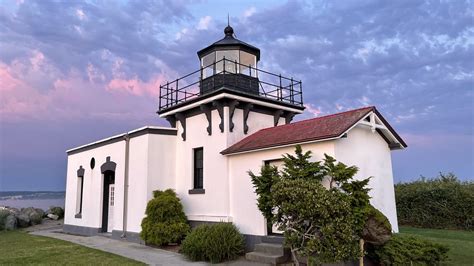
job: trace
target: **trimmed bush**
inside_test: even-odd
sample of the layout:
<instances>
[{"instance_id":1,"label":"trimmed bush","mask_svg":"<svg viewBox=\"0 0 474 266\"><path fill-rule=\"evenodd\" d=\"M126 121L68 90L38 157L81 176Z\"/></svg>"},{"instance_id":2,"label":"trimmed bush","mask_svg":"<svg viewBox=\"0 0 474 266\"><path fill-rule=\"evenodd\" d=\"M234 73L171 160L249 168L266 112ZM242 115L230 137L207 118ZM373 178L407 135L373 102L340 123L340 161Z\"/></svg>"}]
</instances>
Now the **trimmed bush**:
<instances>
[{"instance_id":1,"label":"trimmed bush","mask_svg":"<svg viewBox=\"0 0 474 266\"><path fill-rule=\"evenodd\" d=\"M217 223L219 224L207 225L202 225L195 228L185 239L182 243L181 252L187 256L190 259L194 261L210 261L212 264L235 259L244 252L244 239L236 227L231 223Z\"/></svg>"},{"instance_id":2,"label":"trimmed bush","mask_svg":"<svg viewBox=\"0 0 474 266\"><path fill-rule=\"evenodd\" d=\"M474 182L460 182L453 173L445 174L441 173L436 179L424 179L408 183L402 183L395 185L395 191L398 220L400 225L404 225L427 228L455 229L474 230Z\"/></svg>"},{"instance_id":3,"label":"trimmed bush","mask_svg":"<svg viewBox=\"0 0 474 266\"><path fill-rule=\"evenodd\" d=\"M426 240L413 236L407 236L396 234L383 246L370 246L368 256L382 265L437 265L448 258L447 255L449 248L443 245Z\"/></svg>"},{"instance_id":4,"label":"trimmed bush","mask_svg":"<svg viewBox=\"0 0 474 266\"><path fill-rule=\"evenodd\" d=\"M173 190L169 189L165 191L154 191L154 198L148 202L146 210L146 216L142 221L142 231L140 234L141 238L148 244L160 246L166 245L172 243L179 243L189 231L190 229L180 201L176 194Z\"/></svg>"}]
</instances>

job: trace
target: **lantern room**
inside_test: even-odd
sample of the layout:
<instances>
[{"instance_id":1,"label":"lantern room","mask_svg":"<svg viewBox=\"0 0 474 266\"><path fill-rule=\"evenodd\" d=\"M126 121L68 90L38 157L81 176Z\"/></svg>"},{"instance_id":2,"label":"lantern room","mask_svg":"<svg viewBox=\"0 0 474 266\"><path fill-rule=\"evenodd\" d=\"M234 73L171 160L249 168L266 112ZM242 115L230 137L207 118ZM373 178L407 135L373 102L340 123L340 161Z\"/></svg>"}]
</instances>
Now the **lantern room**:
<instances>
[{"instance_id":1,"label":"lantern room","mask_svg":"<svg viewBox=\"0 0 474 266\"><path fill-rule=\"evenodd\" d=\"M253 46L235 38L234 31L232 27L229 24L224 30L224 38L197 52L200 62L202 70L203 68L202 77L204 79L217 74L225 73L230 74L244 74L253 77L257 77L257 72L251 69L257 69L257 64L260 59L260 50Z\"/></svg>"}]
</instances>

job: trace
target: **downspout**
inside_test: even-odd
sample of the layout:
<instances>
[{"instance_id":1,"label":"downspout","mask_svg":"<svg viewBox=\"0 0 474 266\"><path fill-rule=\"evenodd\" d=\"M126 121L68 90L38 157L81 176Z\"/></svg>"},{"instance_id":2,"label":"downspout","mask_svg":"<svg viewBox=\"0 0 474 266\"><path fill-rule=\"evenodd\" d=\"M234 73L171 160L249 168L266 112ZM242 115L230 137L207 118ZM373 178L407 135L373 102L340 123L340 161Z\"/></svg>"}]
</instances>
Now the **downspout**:
<instances>
[{"instance_id":1,"label":"downspout","mask_svg":"<svg viewBox=\"0 0 474 266\"><path fill-rule=\"evenodd\" d=\"M125 143L125 159L124 180L124 195L123 200L124 198L123 211L123 231L121 237L122 238L126 238L127 226L127 222L128 202L128 197L129 177L129 154L130 138L127 132L124 137Z\"/></svg>"}]
</instances>

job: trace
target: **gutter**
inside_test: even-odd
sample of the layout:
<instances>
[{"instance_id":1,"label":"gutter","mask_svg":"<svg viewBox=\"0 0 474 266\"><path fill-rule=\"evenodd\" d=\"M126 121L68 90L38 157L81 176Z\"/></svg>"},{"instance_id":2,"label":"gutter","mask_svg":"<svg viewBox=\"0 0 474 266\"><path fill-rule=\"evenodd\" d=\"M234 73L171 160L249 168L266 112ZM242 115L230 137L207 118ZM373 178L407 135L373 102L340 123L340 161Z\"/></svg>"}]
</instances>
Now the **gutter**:
<instances>
[{"instance_id":1,"label":"gutter","mask_svg":"<svg viewBox=\"0 0 474 266\"><path fill-rule=\"evenodd\" d=\"M122 238L126 238L127 226L128 201L129 176L129 154L130 138L128 133L127 133L122 137L125 141L125 160L124 181L124 192L123 219L123 231L121 237Z\"/></svg>"}]
</instances>

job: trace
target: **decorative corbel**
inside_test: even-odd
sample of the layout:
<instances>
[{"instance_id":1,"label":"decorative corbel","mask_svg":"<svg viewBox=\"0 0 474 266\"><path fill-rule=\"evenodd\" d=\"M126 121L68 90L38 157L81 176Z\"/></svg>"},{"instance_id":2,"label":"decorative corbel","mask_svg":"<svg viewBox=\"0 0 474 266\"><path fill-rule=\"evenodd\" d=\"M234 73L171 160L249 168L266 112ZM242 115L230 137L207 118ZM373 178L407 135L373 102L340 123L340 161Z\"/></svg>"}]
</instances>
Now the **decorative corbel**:
<instances>
[{"instance_id":1,"label":"decorative corbel","mask_svg":"<svg viewBox=\"0 0 474 266\"><path fill-rule=\"evenodd\" d=\"M176 118L173 116L167 116L165 119L169 122L171 127L175 128L176 126Z\"/></svg>"},{"instance_id":2,"label":"decorative corbel","mask_svg":"<svg viewBox=\"0 0 474 266\"><path fill-rule=\"evenodd\" d=\"M234 125L233 121L233 117L235 110L236 106L240 103L236 100L233 100L228 103L229 108L229 131L232 132L233 132Z\"/></svg>"},{"instance_id":3,"label":"decorative corbel","mask_svg":"<svg viewBox=\"0 0 474 266\"><path fill-rule=\"evenodd\" d=\"M212 105L217 109L219 116L221 120L219 127L221 132L224 132L224 123L223 110L223 106L222 102L216 100L212 102Z\"/></svg>"},{"instance_id":4,"label":"decorative corbel","mask_svg":"<svg viewBox=\"0 0 474 266\"><path fill-rule=\"evenodd\" d=\"M176 113L178 114L175 114L175 119L179 121L183 129L183 131L181 135L181 136L184 142L186 139L186 119L184 115L185 114L180 113Z\"/></svg>"},{"instance_id":5,"label":"decorative corbel","mask_svg":"<svg viewBox=\"0 0 474 266\"><path fill-rule=\"evenodd\" d=\"M276 110L273 115L274 117L274 126L277 126L279 121L279 120L283 113L283 110Z\"/></svg>"},{"instance_id":6,"label":"decorative corbel","mask_svg":"<svg viewBox=\"0 0 474 266\"><path fill-rule=\"evenodd\" d=\"M204 112L205 115L208 122L208 126L207 129L208 135L212 135L212 123L211 108L207 105L203 104L201 105L200 106L200 110Z\"/></svg>"},{"instance_id":7,"label":"decorative corbel","mask_svg":"<svg viewBox=\"0 0 474 266\"><path fill-rule=\"evenodd\" d=\"M249 115L250 109L254 106L250 103L246 103L244 106L243 111L243 120L244 134L247 134L249 129L248 125L247 124L247 120Z\"/></svg>"},{"instance_id":8,"label":"decorative corbel","mask_svg":"<svg viewBox=\"0 0 474 266\"><path fill-rule=\"evenodd\" d=\"M285 124L287 124L291 123L292 119L294 118L295 114L294 112L287 112L284 117L285 117Z\"/></svg>"}]
</instances>

